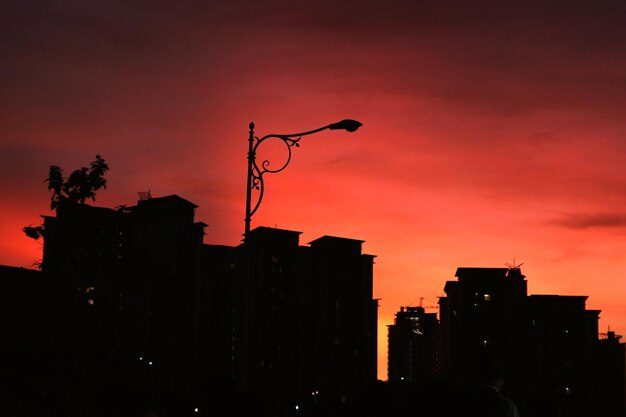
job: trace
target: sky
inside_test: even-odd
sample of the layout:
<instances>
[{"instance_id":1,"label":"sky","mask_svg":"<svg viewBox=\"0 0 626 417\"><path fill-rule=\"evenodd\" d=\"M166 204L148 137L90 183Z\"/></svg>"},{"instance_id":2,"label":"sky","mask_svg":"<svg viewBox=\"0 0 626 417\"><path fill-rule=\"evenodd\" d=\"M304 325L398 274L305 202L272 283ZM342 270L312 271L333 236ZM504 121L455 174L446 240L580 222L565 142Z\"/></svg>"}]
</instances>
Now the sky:
<instances>
[{"instance_id":1,"label":"sky","mask_svg":"<svg viewBox=\"0 0 626 417\"><path fill-rule=\"evenodd\" d=\"M387 328L401 306L423 305L430 313L458 267L504 267L515 262L526 276L530 294L588 295L587 308L600 310L600 330L626 334L626 22L626 4L622 1L371 1L121 1L16 1L3 6L0 43L0 198L4 215L0 219L0 264L29 267L41 257L41 243L24 237L21 227L40 224L40 215L52 215L45 180L50 165L59 165L68 173L102 155L110 166L107 189L99 191L94 204L109 207L135 204L139 192L150 190L153 197L177 194L197 204L196 220L208 223L205 244L239 245L244 227L248 124L254 122L257 136L311 130L349 117L364 124L357 132L327 131L304 137L285 171L266 177L266 194L251 224L301 231L301 245L326 234L363 240L364 253L375 254L374 296L379 299L379 378L386 379ZM277 165L286 152L277 144L267 144L266 155Z\"/></svg>"}]
</instances>

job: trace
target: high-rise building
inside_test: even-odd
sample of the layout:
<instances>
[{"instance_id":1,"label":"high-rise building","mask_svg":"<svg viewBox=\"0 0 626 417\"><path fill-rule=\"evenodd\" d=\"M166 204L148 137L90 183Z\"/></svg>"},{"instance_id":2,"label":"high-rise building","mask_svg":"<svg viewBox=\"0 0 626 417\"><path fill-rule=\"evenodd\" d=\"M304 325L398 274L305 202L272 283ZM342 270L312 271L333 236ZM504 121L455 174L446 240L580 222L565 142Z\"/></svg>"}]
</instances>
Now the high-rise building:
<instances>
[{"instance_id":1,"label":"high-rise building","mask_svg":"<svg viewBox=\"0 0 626 417\"><path fill-rule=\"evenodd\" d=\"M231 247L206 245L205 250L205 265L209 268L215 294L221 294L215 303L223 313L221 320L213 320L211 334L216 336L209 350L215 353L215 366L230 377L240 389L257 393L274 404L292 409L297 405L304 407L308 404L339 404L350 401L362 387L376 380L377 301L372 297L374 256L361 253L363 241L324 235L305 246L299 244L300 232L259 226L251 231L242 245Z\"/></svg>"},{"instance_id":2,"label":"high-rise building","mask_svg":"<svg viewBox=\"0 0 626 417\"><path fill-rule=\"evenodd\" d=\"M616 410L615 404L623 404L624 348L614 340L598 340L598 321L600 310L586 310L586 296L527 295L527 284L519 267L507 268L458 268L456 273L457 281L448 281L445 285L446 296L440 298L441 366L443 371L471 381L478 371L476 359L487 353L495 355L501 362L504 381L503 392L515 402L525 415L561 415L575 417L589 417L612 414L607 410ZM620 384L622 388L598 390L613 384Z\"/></svg>"},{"instance_id":3,"label":"high-rise building","mask_svg":"<svg viewBox=\"0 0 626 417\"><path fill-rule=\"evenodd\" d=\"M594 407L597 416L616 417L622 417L626 414L625 393L626 395L625 376L625 344L620 341L622 335L618 335L613 331L609 330L605 333L601 333L593 365L594 381L593 391L594 399Z\"/></svg>"},{"instance_id":4,"label":"high-rise building","mask_svg":"<svg viewBox=\"0 0 626 417\"><path fill-rule=\"evenodd\" d=\"M194 220L196 205L176 195L155 198L148 196L139 200L135 206L112 209L80 204L60 204L54 216L44 216L44 240L42 274L54 278L58 285L73 293L76 305L76 317L84 321L80 326L82 347L77 347L85 357L83 366L88 378L93 379L99 390L124 390L124 384L143 386L151 385L170 396L181 396L193 386L198 373L195 333L198 324L198 310L203 301L197 297L197 289L204 279L201 273L202 249L205 224Z\"/></svg>"},{"instance_id":5,"label":"high-rise building","mask_svg":"<svg viewBox=\"0 0 626 417\"><path fill-rule=\"evenodd\" d=\"M207 397L214 388L232 387L233 392L249 394L281 415L298 407L348 404L364 387L377 381L377 300L373 298L373 263L375 256L362 253L363 241L325 235L302 247L299 242L301 232L263 227L252 230L240 246L203 245L205 224L194 220L196 205L176 195L156 198L146 195L135 206L110 209L81 204L59 205L56 215L44 217L44 248L42 274L53 279L66 289L80 310L80 336L86 374L80 377L106 387L112 395L139 386L160 397L188 401Z\"/></svg>"},{"instance_id":6,"label":"high-rise building","mask_svg":"<svg viewBox=\"0 0 626 417\"><path fill-rule=\"evenodd\" d=\"M453 373L467 373L473 365L476 355L485 350L502 352L510 357L519 357L527 347L528 340L524 323L524 309L526 300L527 284L519 269L493 268L458 268L455 275L459 280L446 282L444 289L446 297L440 297L441 343L441 367L444 372ZM525 372L524 365L517 361L508 361L507 373L517 375Z\"/></svg>"},{"instance_id":7,"label":"high-rise building","mask_svg":"<svg viewBox=\"0 0 626 417\"><path fill-rule=\"evenodd\" d=\"M527 397L539 399L537 407L545 408L546 404L559 404L559 412L569 416L596 416L594 409L593 387L594 383L593 360L598 340L598 322L600 310L587 310L585 304L588 296L530 295L528 299L526 316L527 324L530 329L530 349L523 358L531 371L525 386L531 388L523 393Z\"/></svg>"},{"instance_id":8,"label":"high-rise building","mask_svg":"<svg viewBox=\"0 0 626 417\"><path fill-rule=\"evenodd\" d=\"M438 371L438 351L439 327L436 313L426 313L424 307L402 307L395 315L394 324L388 326L388 382L395 383L404 381L409 382L423 381L435 375Z\"/></svg>"}]
</instances>

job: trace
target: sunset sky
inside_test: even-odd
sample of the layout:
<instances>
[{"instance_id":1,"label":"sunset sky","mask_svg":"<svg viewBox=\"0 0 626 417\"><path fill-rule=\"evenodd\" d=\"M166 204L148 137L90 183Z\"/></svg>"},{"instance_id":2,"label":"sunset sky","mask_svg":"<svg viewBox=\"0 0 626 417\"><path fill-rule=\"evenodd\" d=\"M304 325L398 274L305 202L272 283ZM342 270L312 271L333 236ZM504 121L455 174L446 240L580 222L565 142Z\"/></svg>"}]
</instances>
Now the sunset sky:
<instances>
[{"instance_id":1,"label":"sunset sky","mask_svg":"<svg viewBox=\"0 0 626 417\"><path fill-rule=\"evenodd\" d=\"M205 243L238 245L243 234L248 124L253 120L258 135L309 130L349 117L364 123L358 132L326 131L303 139L286 171L266 178L266 196L251 224L301 231L301 245L325 234L364 240L364 252L375 255L374 296L379 299L379 378L386 379L386 327L402 305L434 306L457 267L505 267L505 263L521 263L531 294L588 295L587 308L601 310L600 329L626 333L626 2L616 1L362 1L104 1L15 1L4 5L0 41L0 188L3 215L0 219L0 264L29 267L41 257L41 244L22 235L22 226L39 224L41 215L51 215L45 181L50 164L60 165L68 173L91 162L98 153L109 163L108 189L98 192L96 206L134 205L140 191L150 190L153 197L177 194L199 205L195 218L208 224ZM280 159L282 149L267 149Z\"/></svg>"}]
</instances>

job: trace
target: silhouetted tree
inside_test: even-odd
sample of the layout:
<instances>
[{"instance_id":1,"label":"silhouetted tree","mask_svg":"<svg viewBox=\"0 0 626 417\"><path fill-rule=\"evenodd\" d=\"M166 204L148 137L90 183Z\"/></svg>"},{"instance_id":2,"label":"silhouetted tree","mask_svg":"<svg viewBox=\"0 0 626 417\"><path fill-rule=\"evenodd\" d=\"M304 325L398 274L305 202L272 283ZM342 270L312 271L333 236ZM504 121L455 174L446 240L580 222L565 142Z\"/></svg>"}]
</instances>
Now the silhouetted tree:
<instances>
[{"instance_id":1,"label":"silhouetted tree","mask_svg":"<svg viewBox=\"0 0 626 417\"><path fill-rule=\"evenodd\" d=\"M22 229L23 231L27 236L36 240L43 236L44 230L43 226L35 226L29 225L31 226L27 226Z\"/></svg>"},{"instance_id":2,"label":"silhouetted tree","mask_svg":"<svg viewBox=\"0 0 626 417\"><path fill-rule=\"evenodd\" d=\"M55 165L50 166L48 178L44 181L48 183L48 190L52 192L50 209L55 210L62 204L84 204L88 198L95 202L96 192L101 188L106 188L106 180L104 177L109 168L105 161L100 155L96 155L96 159L89 164L89 167L83 167L72 172L66 180L63 176L62 170L59 166ZM34 239L38 239L44 236L45 232L43 226L35 226L29 225L22 229L26 236Z\"/></svg>"},{"instance_id":3,"label":"silhouetted tree","mask_svg":"<svg viewBox=\"0 0 626 417\"><path fill-rule=\"evenodd\" d=\"M106 179L103 177L109 168L105 161L100 155L96 155L96 160L90 163L90 167L83 167L72 172L66 181L63 180L61 167L52 165L47 180L48 184L48 190L52 190L51 205L51 209L55 209L64 202L83 204L88 198L95 202L96 191L102 188L106 188Z\"/></svg>"}]
</instances>

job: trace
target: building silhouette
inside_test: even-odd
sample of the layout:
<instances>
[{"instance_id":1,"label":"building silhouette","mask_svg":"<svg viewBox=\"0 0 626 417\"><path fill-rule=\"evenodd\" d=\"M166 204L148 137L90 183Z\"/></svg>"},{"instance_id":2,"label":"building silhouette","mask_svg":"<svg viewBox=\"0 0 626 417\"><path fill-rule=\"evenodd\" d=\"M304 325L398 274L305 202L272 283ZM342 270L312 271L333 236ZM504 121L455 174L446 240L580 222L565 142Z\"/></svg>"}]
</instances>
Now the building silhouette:
<instances>
[{"instance_id":1,"label":"building silhouette","mask_svg":"<svg viewBox=\"0 0 626 417\"><path fill-rule=\"evenodd\" d=\"M527 349L526 342L528 340L524 326L524 305L527 293L527 283L519 270L509 270L505 268L458 268L455 275L459 280L446 282L444 289L446 297L440 297L441 343L441 367L444 372L456 372L465 373L477 353L487 349L501 351L512 357L518 352L522 352ZM510 373L516 374L525 368L521 363L518 369L506 370ZM511 362L510 366L517 366Z\"/></svg>"},{"instance_id":2,"label":"building silhouette","mask_svg":"<svg viewBox=\"0 0 626 417\"><path fill-rule=\"evenodd\" d=\"M446 281L438 318L421 307L401 307L388 331L389 355L389 385L376 380L378 300L373 297L373 256L362 252L363 241L326 235L301 246L301 232L258 226L237 246L203 244L206 224L195 220L196 205L176 195L156 198L144 193L135 206L113 209L61 202L55 216L43 216L44 249L40 271L0 266L1 322L6 342L0 346L4 393L9 400L1 404L0 414L103 415L135 416L151 412L160 415L205 415L222 406L233 412L275 416L303 414L346 415L379 412L406 414L419 404L425 414L459 415L485 356L497 358L505 382L502 391L525 416L620 417L624 415L624 345L614 332L598 333L599 310L586 310L587 296L527 295L527 281L519 268L457 268L455 281Z\"/></svg>"},{"instance_id":3,"label":"building silhouette","mask_svg":"<svg viewBox=\"0 0 626 417\"><path fill-rule=\"evenodd\" d=\"M287 415L316 408L339 409L354 400L363 387L376 381L377 300L372 297L374 255L362 254L362 241L325 235L302 247L299 242L300 232L263 227L252 230L244 243L237 246L203 244L206 224L194 220L196 205L176 195L154 198L144 193L135 206L111 209L81 204L60 204L54 216L44 216L44 245L41 272L2 268L2 277L27 276L26 280L2 279L8 293L18 293L27 299L32 292L42 298L28 304L34 312L21 321L11 320L12 338L6 353L18 354L10 375L18 375L20 369L32 369L31 379L38 379L40 388L34 407L67 415L84 415L87 409L106 415L131 415L147 411L171 415L201 415L201 411L221 405L236 411L270 415ZM51 357L57 369L26 367L30 357ZM27 342L36 355L19 354ZM7 304L7 310L21 311L18 303ZM25 335L21 328L33 328Z\"/></svg>"},{"instance_id":4,"label":"building silhouette","mask_svg":"<svg viewBox=\"0 0 626 417\"><path fill-rule=\"evenodd\" d=\"M198 355L194 333L200 325L198 311L202 300L197 298L197 290L205 278L201 275L203 235L206 224L194 220L196 205L176 195L154 198L146 195L135 206L112 209L80 204L60 204L54 216L44 216L44 242L41 272L73 294L76 312L83 320L79 333L82 343L66 353L70 356L83 356L82 362L77 365L82 374L76 376L77 383L83 379L94 381L94 387L85 387L85 395L97 401L108 394L120 399L116 407L123 409L133 406L144 406L140 402L155 403L145 405L176 408L175 402L184 401L198 381ZM126 398L127 393L135 391L138 395ZM87 408L99 406L91 403Z\"/></svg>"},{"instance_id":5,"label":"building silhouette","mask_svg":"<svg viewBox=\"0 0 626 417\"><path fill-rule=\"evenodd\" d=\"M432 377L438 373L438 355L439 327L436 313L426 313L424 307L402 307L395 315L394 324L388 326L388 381L391 383L423 381Z\"/></svg>"},{"instance_id":6,"label":"building silhouette","mask_svg":"<svg viewBox=\"0 0 626 417\"><path fill-rule=\"evenodd\" d=\"M532 349L528 355L533 371L528 380L533 391L524 393L525 397L543 398L542 403L558 404L562 413L574 416L594 416L597 402L593 395L592 389L594 382L594 361L595 350L598 343L598 321L600 310L586 310L585 305L587 296L532 295L528 299L528 325L531 330L530 339L532 343Z\"/></svg>"},{"instance_id":7,"label":"building silhouette","mask_svg":"<svg viewBox=\"0 0 626 417\"><path fill-rule=\"evenodd\" d=\"M29 402L43 402L55 393L54 386L50 381L37 378L41 373L52 374L63 364L51 363L50 359L58 356L63 350L64 344L59 330L63 329L62 324L55 329L49 325L56 321L63 323L68 316L63 306L68 297L62 297L63 293L39 271L25 268L0 266L0 327L2 331L2 343L0 343L0 367L3 377L0 381L2 396L0 403L0 415L19 415L18 410L28 410ZM46 348L40 349L43 344Z\"/></svg>"},{"instance_id":8,"label":"building silhouette","mask_svg":"<svg viewBox=\"0 0 626 417\"><path fill-rule=\"evenodd\" d=\"M624 374L625 364L625 344L620 341L622 335L618 335L613 331L609 330L605 333L602 333L596 348L597 352L593 366L594 368L594 394L596 415L601 415L609 417L618 417L626 415L626 409L625 396L626 390Z\"/></svg>"},{"instance_id":9,"label":"building silhouette","mask_svg":"<svg viewBox=\"0 0 626 417\"><path fill-rule=\"evenodd\" d=\"M511 400L521 415L537 417L550 416L589 417L624 415L625 346L614 332L598 333L599 311L586 309L587 296L527 295L527 280L519 267L504 268L457 268L455 275L458 280L445 282L445 295L439 298L439 319L418 307L401 307L393 324L388 326L389 355L388 372L394 406L403 414L415 412L416 403L425 414L456 415L463 413L490 415L486 404L482 404L480 399L495 398L493 392L485 387L486 380L500 392L499 407ZM433 351L431 346L437 346L439 351Z\"/></svg>"},{"instance_id":10,"label":"building silhouette","mask_svg":"<svg viewBox=\"0 0 626 417\"><path fill-rule=\"evenodd\" d=\"M476 359L489 352L501 359L504 382L503 393L515 402L523 415L550 416L556 415L588 417L603 415L618 415L623 410L624 396L623 388L624 372L623 346L615 340L598 340L598 310L587 310L585 306L586 296L527 295L527 283L519 267L506 268L458 268L456 272L457 281L447 281L444 288L446 296L440 298L440 364L442 371L470 382L474 376ZM597 390L610 385L616 388Z\"/></svg>"},{"instance_id":11,"label":"building silhouette","mask_svg":"<svg viewBox=\"0 0 626 417\"><path fill-rule=\"evenodd\" d=\"M298 406L300 410L322 404L338 407L351 401L364 386L376 381L377 302L372 296L374 256L361 253L362 241L325 235L303 247L299 245L299 232L258 226L250 232L245 243L236 247L205 245L206 264L211 270L211 284L222 287L212 293L226 295L212 304L224 312L217 321L217 314L209 314L213 328L208 334L217 336L218 343L207 342L213 354L211 370L220 368L220 373L229 376L242 391L257 393L279 408L276 412L284 413Z\"/></svg>"}]
</instances>

